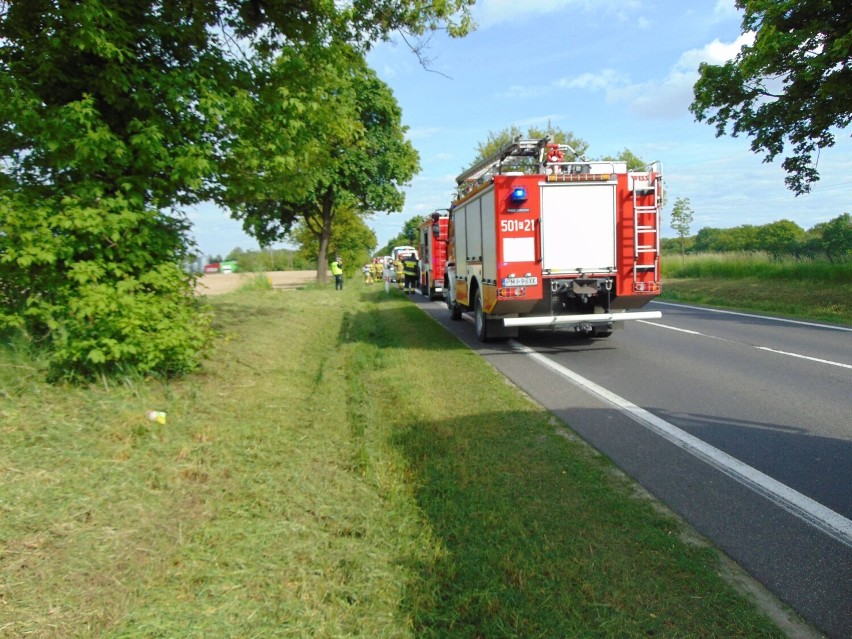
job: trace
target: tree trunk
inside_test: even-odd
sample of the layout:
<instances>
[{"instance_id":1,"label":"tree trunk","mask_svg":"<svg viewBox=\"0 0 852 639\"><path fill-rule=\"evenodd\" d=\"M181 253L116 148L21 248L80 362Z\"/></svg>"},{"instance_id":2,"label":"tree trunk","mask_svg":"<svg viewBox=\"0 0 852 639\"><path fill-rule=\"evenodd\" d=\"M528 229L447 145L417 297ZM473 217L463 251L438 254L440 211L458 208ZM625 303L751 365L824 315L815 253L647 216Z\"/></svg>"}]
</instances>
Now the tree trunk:
<instances>
[{"instance_id":1,"label":"tree trunk","mask_svg":"<svg viewBox=\"0 0 852 639\"><path fill-rule=\"evenodd\" d=\"M330 188L322 199L322 229L319 238L319 245L317 261L317 280L318 284L324 284L328 281L329 259L331 257L329 254L332 226L333 212L333 194Z\"/></svg>"}]
</instances>

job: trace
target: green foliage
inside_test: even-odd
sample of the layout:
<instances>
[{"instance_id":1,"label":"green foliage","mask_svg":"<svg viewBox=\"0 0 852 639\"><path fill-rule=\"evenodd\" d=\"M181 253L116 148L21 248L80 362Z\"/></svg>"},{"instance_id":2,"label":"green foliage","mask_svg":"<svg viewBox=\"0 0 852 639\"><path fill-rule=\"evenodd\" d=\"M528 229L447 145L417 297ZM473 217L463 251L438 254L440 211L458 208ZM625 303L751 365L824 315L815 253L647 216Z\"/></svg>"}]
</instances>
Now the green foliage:
<instances>
[{"instance_id":1,"label":"green foliage","mask_svg":"<svg viewBox=\"0 0 852 639\"><path fill-rule=\"evenodd\" d=\"M705 64L699 66L700 77L694 88L694 101L690 108L698 120L715 125L718 137L729 131L734 136L744 133L752 138L751 149L769 161L784 153L788 142L793 148L782 164L788 175L784 182L797 194L808 192L811 184L819 178L814 155L819 149L834 146L834 130L848 126L852 117L852 93L848 90L852 77L852 68L849 63L852 37L849 26L849 11L847 3L819 0L737 0L736 5L744 11L742 33L756 32L754 43L743 47L734 59L721 66Z\"/></svg>"},{"instance_id":2,"label":"green foliage","mask_svg":"<svg viewBox=\"0 0 852 639\"><path fill-rule=\"evenodd\" d=\"M631 151L625 147L617 156L606 156L600 159L607 161L626 161L628 170L634 170L639 171L645 169L649 163L636 155Z\"/></svg>"},{"instance_id":3,"label":"green foliage","mask_svg":"<svg viewBox=\"0 0 852 639\"><path fill-rule=\"evenodd\" d=\"M476 149L477 155L472 164L481 160L496 152L503 146L519 136L528 139L540 139L548 136L554 143L566 144L575 150L578 156L584 156L589 146L587 142L577 137L571 132L566 132L548 122L545 128L533 126L528 127L525 134L517 125L512 125L496 133L489 132L486 141L478 143ZM573 158L565 158L568 160Z\"/></svg>"},{"instance_id":4,"label":"green foliage","mask_svg":"<svg viewBox=\"0 0 852 639\"><path fill-rule=\"evenodd\" d=\"M707 227L700 229L694 238L680 238L685 242L684 246L689 252L700 253L764 252L777 257L787 255L797 257L818 258L823 257L832 262L848 262L852 256L852 217L847 212L825 223L817 224L806 232L792 221L783 220L759 226L746 225L725 229ZM667 252L675 248L674 240L664 240L660 241L662 249Z\"/></svg>"},{"instance_id":5,"label":"green foliage","mask_svg":"<svg viewBox=\"0 0 852 639\"><path fill-rule=\"evenodd\" d=\"M363 217L348 209L341 209L336 212L329 244L328 255L338 255L342 258L345 273L350 276L369 260L372 252L376 248L377 240L375 234L365 221ZM319 243L317 235L303 222L296 225L289 237L300 246L297 254L300 260L314 264L318 264Z\"/></svg>"},{"instance_id":6,"label":"green foliage","mask_svg":"<svg viewBox=\"0 0 852 639\"><path fill-rule=\"evenodd\" d=\"M470 31L470 0L384 0L352 3L219 0L176 2L107 0L0 2L0 186L2 190L0 229L0 329L19 331L51 349L56 375L91 376L122 369L176 373L197 367L210 333L192 295L192 277L181 270L193 252L185 222L169 210L209 198L217 198L245 176L272 175L272 184L303 197L325 198L340 186L330 176L351 178L366 169L360 188L344 183L358 206L402 206L398 184L410 178L417 165L413 149L392 146L380 119L399 110L388 91L366 85L379 82L364 69L363 54L372 42L400 29L417 36L443 27L454 37ZM249 179L236 201L251 201L259 215L279 215L278 190ZM321 175L329 157L344 149L351 164Z\"/></svg>"},{"instance_id":7,"label":"green foliage","mask_svg":"<svg viewBox=\"0 0 852 639\"><path fill-rule=\"evenodd\" d=\"M197 367L210 339L209 319L193 295L194 278L180 267L187 253L186 221L143 209L133 210L123 197L105 198L88 206L69 197L58 202L44 199L37 203L2 195L0 199L0 328L6 328L6 335L19 334L48 351L52 376L85 378L128 370L166 375L180 374Z\"/></svg>"},{"instance_id":8,"label":"green foliage","mask_svg":"<svg viewBox=\"0 0 852 639\"><path fill-rule=\"evenodd\" d=\"M764 225L758 229L756 240L760 250L766 251L773 255L795 254L805 238L805 231L791 220L781 220L776 222Z\"/></svg>"},{"instance_id":9,"label":"green foliage","mask_svg":"<svg viewBox=\"0 0 852 639\"><path fill-rule=\"evenodd\" d=\"M383 247L376 252L376 256L385 256L391 254L393 247L404 245L417 246L419 235L419 229L421 224L425 218L424 216L415 216L408 219L404 224L400 233L394 237Z\"/></svg>"},{"instance_id":10,"label":"green foliage","mask_svg":"<svg viewBox=\"0 0 852 639\"><path fill-rule=\"evenodd\" d=\"M193 298L193 278L181 268L192 256L184 218L162 212L198 199L213 170L212 137L216 130L216 82L225 76L224 61L200 54L207 36L190 21L176 25L165 18L167 9L115 2L56 3L43 0L31 3L12 3L0 17L0 121L6 123L0 134L0 181L6 189L0 203L0 269L2 273L2 325L21 331L50 352L50 366L55 376L88 377L124 370L178 374L197 367L209 339L209 322Z\"/></svg>"},{"instance_id":11,"label":"green foliage","mask_svg":"<svg viewBox=\"0 0 852 639\"><path fill-rule=\"evenodd\" d=\"M239 288L240 291L269 291L273 289L272 283L269 276L267 274L258 272L243 282Z\"/></svg>"},{"instance_id":12,"label":"green foliage","mask_svg":"<svg viewBox=\"0 0 852 639\"><path fill-rule=\"evenodd\" d=\"M292 137L285 133L275 139L267 136L251 137L250 131L264 129L285 130L292 118L284 111L266 108L263 100L255 101L257 117L240 120L243 159L238 164L251 169L233 172L222 195L223 202L236 208L247 230L267 244L286 237L298 221L312 246L303 245L306 255L315 256L320 264L326 263L336 218L343 211L356 212L361 215L401 209L404 201L403 187L419 168L417 151L404 136L406 128L401 125L401 111L391 91L366 64L362 55L350 47L333 46L326 49L307 52L312 62L300 90L298 104L304 106L295 135L309 136L310 144L300 146L300 163L296 171L287 161L274 165L269 162L270 157L286 156L294 146ZM301 64L300 60L281 57L269 70L272 89L282 92L290 81L290 64ZM325 280L325 270L319 269L319 280ZM367 250L375 246L374 236ZM342 251L351 247L334 247Z\"/></svg>"},{"instance_id":13,"label":"green foliage","mask_svg":"<svg viewBox=\"0 0 852 639\"><path fill-rule=\"evenodd\" d=\"M569 131L564 131L549 122L545 128L529 126L525 132L515 124L496 133L490 131L485 142L477 143L477 155L473 163L477 162L496 152L503 146L519 136L526 139L540 139L548 136L555 143L566 144L575 150L578 158L584 157L588 154L589 144ZM616 156L605 156L600 160L609 161L625 161L629 170L640 170L645 168L648 163L640 158L626 147ZM524 169L524 165L512 168ZM575 158L565 158L570 160Z\"/></svg>"},{"instance_id":14,"label":"green foliage","mask_svg":"<svg viewBox=\"0 0 852 639\"><path fill-rule=\"evenodd\" d=\"M824 253L831 262L852 261L852 216L847 212L827 222L817 225L809 230L807 242L810 253Z\"/></svg>"}]
</instances>

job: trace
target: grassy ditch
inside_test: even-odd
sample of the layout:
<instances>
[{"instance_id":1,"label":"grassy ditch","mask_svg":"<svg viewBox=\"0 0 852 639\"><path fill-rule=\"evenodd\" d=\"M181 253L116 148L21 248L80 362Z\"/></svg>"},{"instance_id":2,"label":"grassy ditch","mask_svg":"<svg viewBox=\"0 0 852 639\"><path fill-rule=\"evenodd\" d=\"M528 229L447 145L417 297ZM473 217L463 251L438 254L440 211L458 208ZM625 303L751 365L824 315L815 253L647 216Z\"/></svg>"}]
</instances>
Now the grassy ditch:
<instances>
[{"instance_id":1,"label":"grassy ditch","mask_svg":"<svg viewBox=\"0 0 852 639\"><path fill-rule=\"evenodd\" d=\"M741 310L748 310L804 319L852 325L852 262L831 263L826 260L775 258L767 254L751 252L688 255L683 257L672 255L666 256L663 261L663 299Z\"/></svg>"},{"instance_id":2,"label":"grassy ditch","mask_svg":"<svg viewBox=\"0 0 852 639\"><path fill-rule=\"evenodd\" d=\"M142 379L88 388L45 386L37 365L7 350L0 358L0 636L55 637L585 637L781 637L781 633L719 574L723 570L714 550L684 541L680 524L639 497L607 460L561 434L559 424L400 295L356 283L337 293L332 287L285 291L247 290L212 299L222 339L205 373L171 384ZM447 389L445 380L463 370L467 388ZM167 413L164 425L146 418L151 409Z\"/></svg>"}]
</instances>

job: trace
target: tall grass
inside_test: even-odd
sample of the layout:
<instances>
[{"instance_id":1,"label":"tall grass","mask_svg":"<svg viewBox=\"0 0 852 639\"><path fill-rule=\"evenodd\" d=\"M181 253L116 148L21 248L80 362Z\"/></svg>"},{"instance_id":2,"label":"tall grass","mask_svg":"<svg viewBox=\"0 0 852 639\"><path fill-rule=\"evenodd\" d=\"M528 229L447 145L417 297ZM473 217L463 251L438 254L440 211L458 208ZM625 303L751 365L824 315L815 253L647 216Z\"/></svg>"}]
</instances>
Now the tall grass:
<instances>
[{"instance_id":1,"label":"tall grass","mask_svg":"<svg viewBox=\"0 0 852 639\"><path fill-rule=\"evenodd\" d=\"M852 281L852 262L832 263L826 259L800 258L789 256L776 257L764 252L738 252L736 253L706 253L681 256L669 255L662 261L662 274L664 278L707 278L781 280L793 282L811 281L817 283L847 283Z\"/></svg>"},{"instance_id":2,"label":"tall grass","mask_svg":"<svg viewBox=\"0 0 852 639\"><path fill-rule=\"evenodd\" d=\"M667 256L662 263L662 297L669 300L781 315L791 317L852 325L852 262L836 263L818 259L777 258L765 253L721 253L680 256Z\"/></svg>"}]
</instances>

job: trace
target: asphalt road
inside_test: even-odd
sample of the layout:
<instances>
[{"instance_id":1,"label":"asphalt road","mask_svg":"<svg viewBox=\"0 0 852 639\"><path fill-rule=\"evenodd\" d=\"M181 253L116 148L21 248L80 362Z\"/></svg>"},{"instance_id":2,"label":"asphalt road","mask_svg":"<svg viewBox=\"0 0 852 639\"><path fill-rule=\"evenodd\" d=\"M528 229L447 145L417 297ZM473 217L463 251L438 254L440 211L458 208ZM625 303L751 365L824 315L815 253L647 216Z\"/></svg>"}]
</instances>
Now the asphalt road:
<instances>
[{"instance_id":1,"label":"asphalt road","mask_svg":"<svg viewBox=\"0 0 852 639\"><path fill-rule=\"evenodd\" d=\"M479 344L470 322L451 322L445 305L416 297L425 310L650 491L828 637L852 638L852 389L852 329L653 302L647 309L663 311L661 320L630 322L607 339L590 340L564 331L530 331L507 343Z\"/></svg>"}]
</instances>

